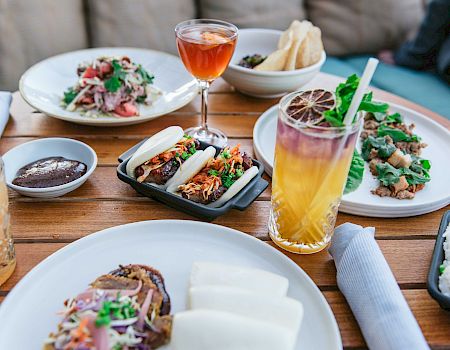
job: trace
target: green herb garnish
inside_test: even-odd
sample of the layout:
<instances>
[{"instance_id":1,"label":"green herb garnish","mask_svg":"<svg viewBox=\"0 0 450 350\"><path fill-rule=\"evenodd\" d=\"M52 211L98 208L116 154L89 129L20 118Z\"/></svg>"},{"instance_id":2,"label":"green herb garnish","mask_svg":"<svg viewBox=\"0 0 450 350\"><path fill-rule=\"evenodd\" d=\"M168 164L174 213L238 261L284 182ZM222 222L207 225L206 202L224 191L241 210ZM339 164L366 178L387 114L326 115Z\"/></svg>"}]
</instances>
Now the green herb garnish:
<instances>
[{"instance_id":1,"label":"green herb garnish","mask_svg":"<svg viewBox=\"0 0 450 350\"><path fill-rule=\"evenodd\" d=\"M73 88L69 88L65 93L64 91L64 95L63 102L67 105L69 105L75 98L78 94L78 92L74 91Z\"/></svg>"},{"instance_id":2,"label":"green herb garnish","mask_svg":"<svg viewBox=\"0 0 450 350\"><path fill-rule=\"evenodd\" d=\"M187 160L190 156L190 155L189 153L184 151L181 155L181 157L183 160Z\"/></svg>"},{"instance_id":3,"label":"green herb garnish","mask_svg":"<svg viewBox=\"0 0 450 350\"><path fill-rule=\"evenodd\" d=\"M439 273L442 274L444 273L445 268L444 264L441 264L439 267Z\"/></svg>"},{"instance_id":4,"label":"green herb garnish","mask_svg":"<svg viewBox=\"0 0 450 350\"><path fill-rule=\"evenodd\" d=\"M126 76L126 74L123 70L121 65L120 64L117 60L113 60L112 62L113 72L112 76L107 80L104 83L105 88L110 92L114 93L118 91L121 87L124 80Z\"/></svg>"},{"instance_id":5,"label":"green herb garnish","mask_svg":"<svg viewBox=\"0 0 450 350\"><path fill-rule=\"evenodd\" d=\"M231 155L228 149L224 149L222 152L222 154L223 158L227 159L231 158Z\"/></svg>"},{"instance_id":6,"label":"green herb garnish","mask_svg":"<svg viewBox=\"0 0 450 350\"><path fill-rule=\"evenodd\" d=\"M208 172L208 175L215 176L217 177L221 175L220 174L219 171L212 169L211 168Z\"/></svg>"},{"instance_id":7,"label":"green herb garnish","mask_svg":"<svg viewBox=\"0 0 450 350\"><path fill-rule=\"evenodd\" d=\"M244 170L240 167L236 169L236 175L238 178L242 176L244 174Z\"/></svg>"},{"instance_id":8,"label":"green herb garnish","mask_svg":"<svg viewBox=\"0 0 450 350\"><path fill-rule=\"evenodd\" d=\"M154 76L148 73L142 66L143 65L138 65L137 71L141 76L143 78L144 82L148 84L152 84L154 79Z\"/></svg>"},{"instance_id":9,"label":"green herb garnish","mask_svg":"<svg viewBox=\"0 0 450 350\"><path fill-rule=\"evenodd\" d=\"M132 307L130 302L104 301L101 308L98 311L95 323L96 327L109 326L113 319L119 319L119 320L131 318L136 316L136 310Z\"/></svg>"},{"instance_id":10,"label":"green herb garnish","mask_svg":"<svg viewBox=\"0 0 450 350\"><path fill-rule=\"evenodd\" d=\"M228 189L228 188L232 186L235 181L236 181L235 176L234 174L227 172L225 172L221 174L222 185Z\"/></svg>"},{"instance_id":11,"label":"green herb garnish","mask_svg":"<svg viewBox=\"0 0 450 350\"><path fill-rule=\"evenodd\" d=\"M362 181L364 172L364 161L361 156L355 148L351 164L344 191L344 194L350 193L358 188Z\"/></svg>"}]
</instances>

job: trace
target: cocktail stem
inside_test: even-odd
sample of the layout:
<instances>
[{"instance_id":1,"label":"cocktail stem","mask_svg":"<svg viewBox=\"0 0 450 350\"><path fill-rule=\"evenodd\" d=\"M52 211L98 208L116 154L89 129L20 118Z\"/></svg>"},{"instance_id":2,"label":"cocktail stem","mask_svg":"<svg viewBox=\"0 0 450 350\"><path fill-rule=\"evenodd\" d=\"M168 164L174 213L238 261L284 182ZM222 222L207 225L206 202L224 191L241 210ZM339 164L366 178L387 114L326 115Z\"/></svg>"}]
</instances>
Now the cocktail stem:
<instances>
[{"instance_id":1,"label":"cocktail stem","mask_svg":"<svg viewBox=\"0 0 450 350\"><path fill-rule=\"evenodd\" d=\"M204 131L208 131L207 119L208 99L208 92L210 84L210 82L208 81L203 80L199 80L199 84L201 91L201 118L202 118L201 122L201 126Z\"/></svg>"}]
</instances>

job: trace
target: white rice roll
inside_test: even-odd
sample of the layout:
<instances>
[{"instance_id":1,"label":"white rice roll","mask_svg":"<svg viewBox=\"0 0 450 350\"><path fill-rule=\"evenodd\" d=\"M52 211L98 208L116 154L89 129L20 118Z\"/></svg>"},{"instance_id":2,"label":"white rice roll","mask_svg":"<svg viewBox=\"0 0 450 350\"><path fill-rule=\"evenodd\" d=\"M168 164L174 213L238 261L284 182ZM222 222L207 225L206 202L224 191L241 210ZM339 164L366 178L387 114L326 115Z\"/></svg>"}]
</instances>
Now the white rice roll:
<instances>
[{"instance_id":1,"label":"white rice roll","mask_svg":"<svg viewBox=\"0 0 450 350\"><path fill-rule=\"evenodd\" d=\"M261 321L227 312L211 310L191 310L177 313L174 317L171 339L171 347L175 350L285 350L293 350L295 341L291 333L285 328L274 325L268 322Z\"/></svg>"},{"instance_id":2,"label":"white rice roll","mask_svg":"<svg viewBox=\"0 0 450 350\"><path fill-rule=\"evenodd\" d=\"M272 324L286 328L296 337L299 330L303 316L303 305L298 301L294 299L286 297L279 297L264 295L239 288L226 286L199 286L190 288L189 295L190 309L209 309L229 312L248 317L258 320L272 323Z\"/></svg>"},{"instance_id":3,"label":"white rice roll","mask_svg":"<svg viewBox=\"0 0 450 350\"><path fill-rule=\"evenodd\" d=\"M258 167L254 166L245 171L243 175L231 185L225 193L216 201L209 203L208 206L216 208L220 207L242 190L259 172Z\"/></svg>"},{"instance_id":4,"label":"white rice roll","mask_svg":"<svg viewBox=\"0 0 450 350\"><path fill-rule=\"evenodd\" d=\"M209 262L194 262L192 268L190 278L190 287L209 286L229 286L239 288L257 293L263 295L275 297L279 297L286 296L289 284L288 278L263 270L252 268L246 268L225 264Z\"/></svg>"},{"instance_id":5,"label":"white rice roll","mask_svg":"<svg viewBox=\"0 0 450 350\"><path fill-rule=\"evenodd\" d=\"M182 140L184 133L182 128L178 126L171 126L157 133L151 137L140 146L133 155L128 162L126 167L126 171L129 176L135 178L134 172L136 168L144 163L150 159L172 148L175 144Z\"/></svg>"},{"instance_id":6,"label":"white rice roll","mask_svg":"<svg viewBox=\"0 0 450 350\"><path fill-rule=\"evenodd\" d=\"M167 191L173 193L178 192L178 187L186 183L200 171L207 163L210 159L214 157L216 151L214 147L210 146L203 151L202 150L201 156L196 157L191 162L191 158L195 156L198 152L198 151L186 161L183 165L189 162L188 166L183 169L181 167L171 179L167 183Z\"/></svg>"}]
</instances>

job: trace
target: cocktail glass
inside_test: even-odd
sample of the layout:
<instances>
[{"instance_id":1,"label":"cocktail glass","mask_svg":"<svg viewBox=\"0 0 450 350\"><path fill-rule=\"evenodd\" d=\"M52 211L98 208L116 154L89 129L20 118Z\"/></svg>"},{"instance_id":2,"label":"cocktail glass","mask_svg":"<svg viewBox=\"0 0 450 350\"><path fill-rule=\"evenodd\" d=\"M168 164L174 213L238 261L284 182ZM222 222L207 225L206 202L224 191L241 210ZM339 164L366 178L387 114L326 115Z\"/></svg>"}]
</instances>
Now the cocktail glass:
<instances>
[{"instance_id":1,"label":"cocktail glass","mask_svg":"<svg viewBox=\"0 0 450 350\"><path fill-rule=\"evenodd\" d=\"M325 248L330 241L334 228L338 208L345 185L358 134L361 118L354 125L339 127L316 126L298 121L290 116L286 110L292 100L300 94L305 93L300 91L289 94L280 101L279 109L274 167L272 181L272 188L271 209L269 221L269 231L271 238L277 245L290 252L307 254L317 252Z\"/></svg>"},{"instance_id":2,"label":"cocktail glass","mask_svg":"<svg viewBox=\"0 0 450 350\"><path fill-rule=\"evenodd\" d=\"M227 67L234 52L238 33L238 29L233 25L224 21L205 19L198 19L194 20L189 20L179 23L175 28L177 48L180 56L186 68L198 81L201 90L202 104L201 112L202 116L201 126L186 129L185 133L200 140L214 145L224 147L227 142L227 136L221 131L217 129L208 127L207 121L208 101L208 90L211 83L217 78L221 76Z\"/></svg>"}]
</instances>

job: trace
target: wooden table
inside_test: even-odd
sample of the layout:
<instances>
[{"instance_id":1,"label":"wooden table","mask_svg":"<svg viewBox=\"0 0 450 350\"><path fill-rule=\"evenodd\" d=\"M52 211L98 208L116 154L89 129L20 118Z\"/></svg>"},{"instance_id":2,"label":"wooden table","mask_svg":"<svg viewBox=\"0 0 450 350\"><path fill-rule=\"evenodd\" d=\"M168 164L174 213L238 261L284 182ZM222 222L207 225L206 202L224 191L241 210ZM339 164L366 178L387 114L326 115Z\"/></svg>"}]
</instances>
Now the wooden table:
<instances>
[{"instance_id":1,"label":"wooden table","mask_svg":"<svg viewBox=\"0 0 450 350\"><path fill-rule=\"evenodd\" d=\"M176 211L153 200L141 196L116 178L117 156L142 139L170 125L179 125L184 128L198 124L200 120L200 102L198 98L179 111L147 123L127 127L107 128L82 126L54 119L32 111L16 93L12 107L14 116L9 122L0 143L0 154L19 144L41 137L59 136L75 138L92 146L98 154L98 167L88 181L80 188L64 197L46 200L22 197L10 191L10 207L12 218L12 233L16 241L17 267L13 275L0 289L0 302L26 273L43 259L70 242L99 230L118 225L142 220L165 219L194 219L187 215ZM365 226L375 226L377 240L400 286L428 341L433 348L450 348L450 313L443 311L426 291L426 279L435 238L441 216L447 209L442 209L436 212L412 218L386 219L370 218L339 214L337 224L349 221ZM219 80L213 86L210 97L210 125L222 129L230 138L230 144L240 143L244 150L252 154L252 134L254 123L262 112L276 103L278 99L259 99L247 97L236 92L223 81ZM328 252L324 251L310 256L286 254L305 270L323 292L332 308L338 322L345 348L351 349L362 348L366 346L357 324L343 296L337 288L335 266ZM270 193L270 187L244 212L233 210L213 222L237 229L272 244L269 238L267 227ZM450 128L449 121L426 109L386 92L375 90L375 97L400 104L423 113ZM334 89L339 78L321 73L312 84Z\"/></svg>"}]
</instances>

